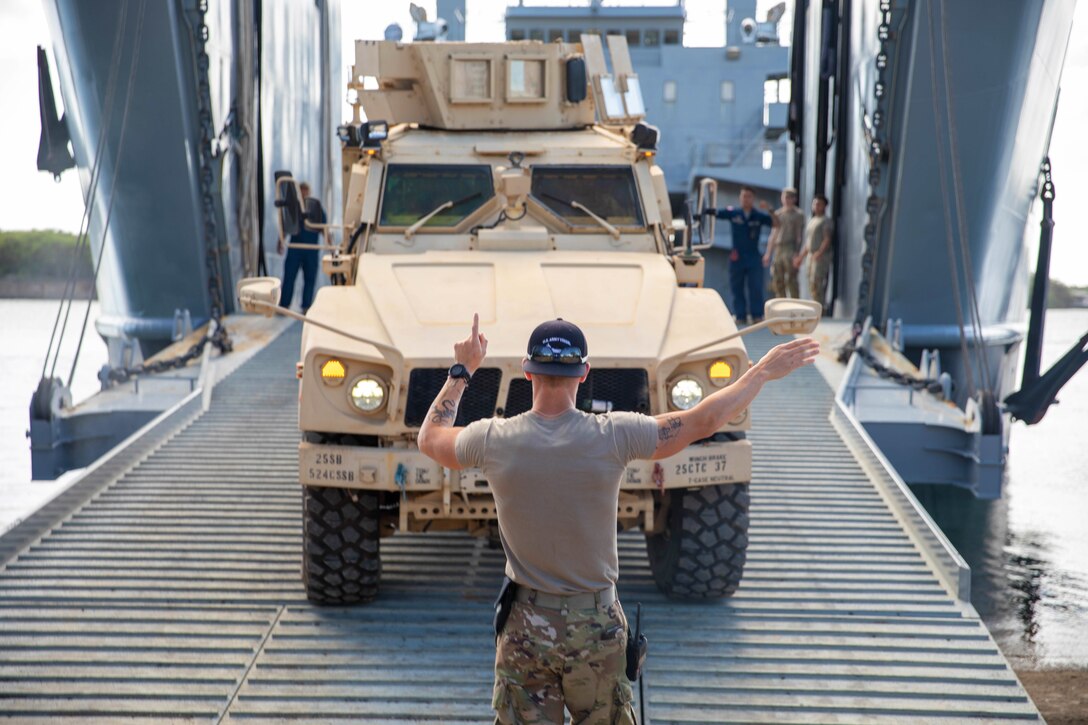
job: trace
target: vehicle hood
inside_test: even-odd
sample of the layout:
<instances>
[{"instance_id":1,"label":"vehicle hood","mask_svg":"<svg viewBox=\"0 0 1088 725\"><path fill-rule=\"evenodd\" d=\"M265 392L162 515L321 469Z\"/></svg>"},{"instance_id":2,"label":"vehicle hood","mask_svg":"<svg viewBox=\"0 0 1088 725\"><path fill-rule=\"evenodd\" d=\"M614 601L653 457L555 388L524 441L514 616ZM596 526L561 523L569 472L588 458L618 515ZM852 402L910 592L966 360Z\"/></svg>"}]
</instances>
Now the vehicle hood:
<instances>
[{"instance_id":1,"label":"vehicle hood","mask_svg":"<svg viewBox=\"0 0 1088 725\"><path fill-rule=\"evenodd\" d=\"M522 358L531 329L544 320L562 318L581 326L587 337L591 361L648 361L669 356L724 335L732 330L732 321L719 295L712 290L678 288L672 266L664 255L639 253L545 252L432 252L407 255L366 255L360 260L356 287L323 288L309 316L333 324L344 324L352 333L397 349L411 364L449 364L453 343L468 335L474 313L480 314L480 328L489 341L488 358ZM342 348L346 340L307 325L313 341Z\"/></svg>"}]
</instances>

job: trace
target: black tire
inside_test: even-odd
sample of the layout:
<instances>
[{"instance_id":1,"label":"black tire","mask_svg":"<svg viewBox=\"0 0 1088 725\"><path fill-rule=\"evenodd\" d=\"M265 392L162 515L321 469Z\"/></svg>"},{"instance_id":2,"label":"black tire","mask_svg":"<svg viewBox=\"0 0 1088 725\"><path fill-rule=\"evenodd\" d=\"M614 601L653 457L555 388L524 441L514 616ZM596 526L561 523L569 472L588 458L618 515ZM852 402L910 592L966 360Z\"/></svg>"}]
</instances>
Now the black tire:
<instances>
[{"instance_id":1,"label":"black tire","mask_svg":"<svg viewBox=\"0 0 1088 725\"><path fill-rule=\"evenodd\" d=\"M379 589L381 569L379 541L379 493L371 491L303 486L303 542L302 577L308 599L317 605L345 605L369 602L376 597Z\"/></svg>"},{"instance_id":2,"label":"black tire","mask_svg":"<svg viewBox=\"0 0 1088 725\"><path fill-rule=\"evenodd\" d=\"M713 599L732 595L739 586L743 574L748 543L749 511L749 483L710 486L691 490L672 490L667 493L665 528L661 533L647 536L647 551L652 572L658 588L668 597L687 599Z\"/></svg>"}]
</instances>

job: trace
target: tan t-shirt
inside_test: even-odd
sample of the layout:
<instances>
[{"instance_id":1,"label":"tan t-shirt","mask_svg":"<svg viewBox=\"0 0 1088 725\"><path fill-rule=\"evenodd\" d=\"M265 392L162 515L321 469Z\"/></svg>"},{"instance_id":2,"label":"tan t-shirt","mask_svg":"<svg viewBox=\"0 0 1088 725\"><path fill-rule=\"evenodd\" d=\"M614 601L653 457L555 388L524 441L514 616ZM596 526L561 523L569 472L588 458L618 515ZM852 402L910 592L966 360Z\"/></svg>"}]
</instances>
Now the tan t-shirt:
<instances>
[{"instance_id":1,"label":"tan t-shirt","mask_svg":"<svg viewBox=\"0 0 1088 725\"><path fill-rule=\"evenodd\" d=\"M559 595L603 590L618 579L617 511L620 482L629 461L651 458L657 446L658 424L651 416L625 412L593 416L574 409L550 419L532 411L507 419L489 418L471 423L457 436L455 449L459 463L466 468L480 468L489 482L495 498L501 539L507 558L506 574L520 585Z\"/></svg>"},{"instance_id":2,"label":"tan t-shirt","mask_svg":"<svg viewBox=\"0 0 1088 725\"><path fill-rule=\"evenodd\" d=\"M777 252L783 255L793 256L799 251L805 222L804 215L797 207L791 209L785 208L778 209L775 213L779 223L779 234L777 244Z\"/></svg>"},{"instance_id":3,"label":"tan t-shirt","mask_svg":"<svg viewBox=\"0 0 1088 725\"><path fill-rule=\"evenodd\" d=\"M833 221L827 216L814 217L813 216L808 222L805 229L806 240L809 251L813 253L819 250L825 237L831 234L833 229ZM830 258L830 254L825 253L824 257ZM822 257L820 261L825 261Z\"/></svg>"}]
</instances>

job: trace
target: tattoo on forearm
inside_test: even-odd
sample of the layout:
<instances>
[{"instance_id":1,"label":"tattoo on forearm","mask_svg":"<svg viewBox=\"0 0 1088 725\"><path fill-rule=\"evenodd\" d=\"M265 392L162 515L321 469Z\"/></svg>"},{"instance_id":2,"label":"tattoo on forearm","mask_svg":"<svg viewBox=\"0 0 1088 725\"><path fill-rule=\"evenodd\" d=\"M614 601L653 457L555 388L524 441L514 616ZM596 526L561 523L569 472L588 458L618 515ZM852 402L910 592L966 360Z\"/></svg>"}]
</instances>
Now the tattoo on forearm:
<instances>
[{"instance_id":1,"label":"tattoo on forearm","mask_svg":"<svg viewBox=\"0 0 1088 725\"><path fill-rule=\"evenodd\" d=\"M666 418L663 425L659 427L659 441L663 442L671 440L678 436L684 423L677 417L671 416Z\"/></svg>"},{"instance_id":2,"label":"tattoo on forearm","mask_svg":"<svg viewBox=\"0 0 1088 725\"><path fill-rule=\"evenodd\" d=\"M446 425L450 424L455 420L457 413L457 403L449 399L441 399L435 403L432 409L431 422L440 425Z\"/></svg>"}]
</instances>

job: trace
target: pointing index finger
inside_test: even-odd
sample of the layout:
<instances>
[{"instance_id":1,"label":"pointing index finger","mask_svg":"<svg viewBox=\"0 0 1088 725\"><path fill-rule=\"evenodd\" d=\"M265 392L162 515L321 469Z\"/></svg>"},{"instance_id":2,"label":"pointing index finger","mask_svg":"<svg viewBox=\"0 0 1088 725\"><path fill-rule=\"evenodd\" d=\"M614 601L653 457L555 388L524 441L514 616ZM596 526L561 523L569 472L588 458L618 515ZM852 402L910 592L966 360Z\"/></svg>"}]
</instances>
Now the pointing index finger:
<instances>
[{"instance_id":1,"label":"pointing index finger","mask_svg":"<svg viewBox=\"0 0 1088 725\"><path fill-rule=\"evenodd\" d=\"M479 317L478 313L474 313L472 329L472 334L473 338L477 338L479 331Z\"/></svg>"}]
</instances>

